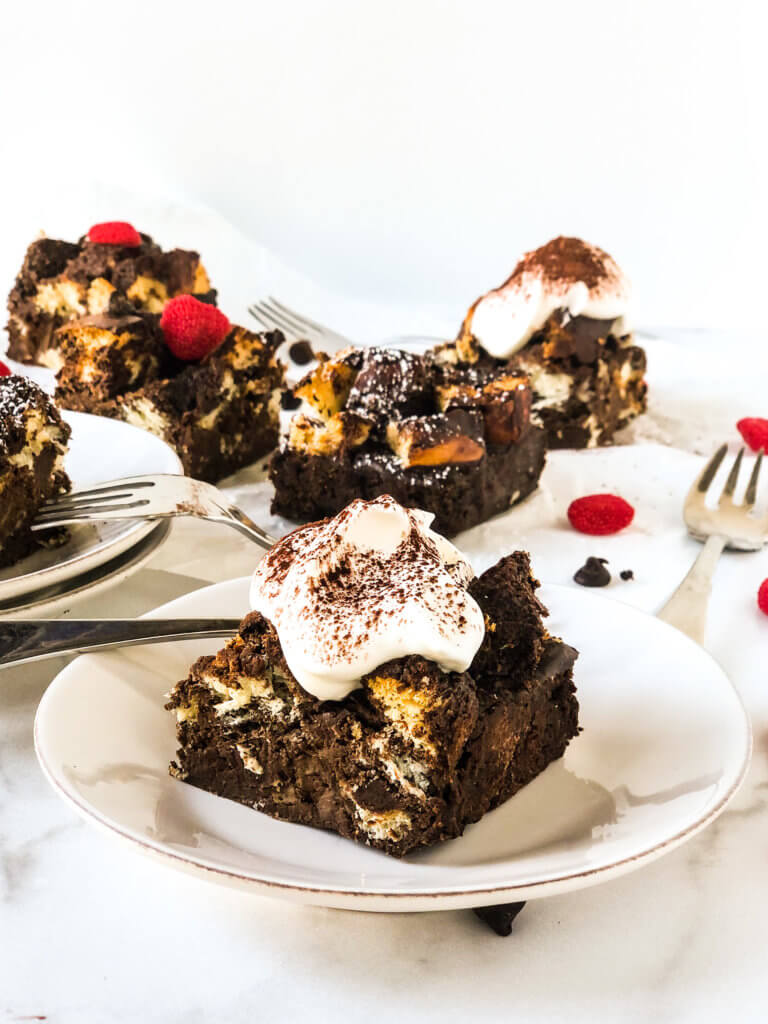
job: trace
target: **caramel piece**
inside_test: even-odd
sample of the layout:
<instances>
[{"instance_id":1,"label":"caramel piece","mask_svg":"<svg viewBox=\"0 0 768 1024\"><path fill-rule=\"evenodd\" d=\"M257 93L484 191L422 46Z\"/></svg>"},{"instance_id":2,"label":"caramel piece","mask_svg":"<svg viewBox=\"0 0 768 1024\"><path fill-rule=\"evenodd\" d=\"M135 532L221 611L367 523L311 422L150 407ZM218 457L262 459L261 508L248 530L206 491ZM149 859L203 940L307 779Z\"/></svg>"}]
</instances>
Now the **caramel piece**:
<instances>
[{"instance_id":1,"label":"caramel piece","mask_svg":"<svg viewBox=\"0 0 768 1024\"><path fill-rule=\"evenodd\" d=\"M430 416L410 417L403 420L390 422L387 429L387 442L405 467L425 466L437 466L449 464L478 462L485 456L481 415L475 411L455 410L445 414Z\"/></svg>"}]
</instances>

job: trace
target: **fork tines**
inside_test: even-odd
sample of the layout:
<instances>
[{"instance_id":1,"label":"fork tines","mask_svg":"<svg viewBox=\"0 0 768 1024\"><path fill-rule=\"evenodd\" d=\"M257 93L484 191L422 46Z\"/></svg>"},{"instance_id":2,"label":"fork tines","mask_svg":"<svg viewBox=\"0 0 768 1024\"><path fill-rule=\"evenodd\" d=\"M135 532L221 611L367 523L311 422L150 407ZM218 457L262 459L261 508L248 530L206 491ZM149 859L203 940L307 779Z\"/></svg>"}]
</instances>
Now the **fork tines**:
<instances>
[{"instance_id":1,"label":"fork tines","mask_svg":"<svg viewBox=\"0 0 768 1024\"><path fill-rule=\"evenodd\" d=\"M742 500L737 503L734 498L744 460L745 448L741 448L734 459L721 490L712 487L727 454L727 445L722 445L705 467L689 491L684 506L684 519L690 533L700 540L709 537L719 537L728 548L740 550L759 550L764 544L768 536L768 517L754 513L758 495L758 482L763 459L763 451L758 452ZM708 504L707 497L711 490L716 500Z\"/></svg>"},{"instance_id":2,"label":"fork tines","mask_svg":"<svg viewBox=\"0 0 768 1024\"><path fill-rule=\"evenodd\" d=\"M134 480L127 478L123 480L119 480L86 490L80 490L76 492L46 501L42 507L46 509L60 506L64 507L81 499L93 497L98 498L105 497L113 492L121 492L126 493L141 488L155 487L155 480Z\"/></svg>"},{"instance_id":3,"label":"fork tines","mask_svg":"<svg viewBox=\"0 0 768 1024\"><path fill-rule=\"evenodd\" d=\"M715 453L700 475L689 495L689 499L694 497L694 494L706 495L728 451L728 444L723 444ZM754 507L757 498L758 480L764 453L762 448L758 454L749 479L741 507L748 510ZM738 452L726 480L721 496L720 501L724 498L732 500L738 481L745 450L743 445Z\"/></svg>"},{"instance_id":4,"label":"fork tines","mask_svg":"<svg viewBox=\"0 0 768 1024\"><path fill-rule=\"evenodd\" d=\"M78 518L93 518L96 512L107 512L138 509L149 504L148 498L140 498L135 492L143 488L155 487L155 481L140 478L135 480L129 479L117 481L49 500L42 505L31 528L41 528L61 518L73 519Z\"/></svg>"},{"instance_id":5,"label":"fork tines","mask_svg":"<svg viewBox=\"0 0 768 1024\"><path fill-rule=\"evenodd\" d=\"M308 317L292 309L272 296L268 297L252 304L248 307L251 315L266 329L279 329L290 339L300 339L341 348L347 347L352 344L351 339Z\"/></svg>"},{"instance_id":6,"label":"fork tines","mask_svg":"<svg viewBox=\"0 0 768 1024\"><path fill-rule=\"evenodd\" d=\"M289 310L272 297L252 304L249 308L250 314L267 329L278 328L289 336L298 338L315 335L322 332L322 328L312 322Z\"/></svg>"}]
</instances>

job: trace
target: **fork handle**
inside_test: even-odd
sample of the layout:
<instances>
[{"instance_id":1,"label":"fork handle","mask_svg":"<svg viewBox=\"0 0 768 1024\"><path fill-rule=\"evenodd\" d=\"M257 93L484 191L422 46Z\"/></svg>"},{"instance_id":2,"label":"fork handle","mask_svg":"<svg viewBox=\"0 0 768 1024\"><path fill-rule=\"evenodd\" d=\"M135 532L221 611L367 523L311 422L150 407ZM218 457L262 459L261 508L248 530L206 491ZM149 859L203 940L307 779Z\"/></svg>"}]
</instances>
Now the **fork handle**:
<instances>
[{"instance_id":1,"label":"fork handle","mask_svg":"<svg viewBox=\"0 0 768 1024\"><path fill-rule=\"evenodd\" d=\"M703 644L705 636L709 598L711 593L713 576L720 556L726 545L726 538L719 535L710 535L685 578L671 597L658 613L659 618L683 632L699 644Z\"/></svg>"},{"instance_id":2,"label":"fork handle","mask_svg":"<svg viewBox=\"0 0 768 1024\"><path fill-rule=\"evenodd\" d=\"M189 639L230 636L237 632L239 619L196 619L80 620L64 619L60 620L0 620L0 668L62 654L88 650L102 650L118 646Z\"/></svg>"}]
</instances>

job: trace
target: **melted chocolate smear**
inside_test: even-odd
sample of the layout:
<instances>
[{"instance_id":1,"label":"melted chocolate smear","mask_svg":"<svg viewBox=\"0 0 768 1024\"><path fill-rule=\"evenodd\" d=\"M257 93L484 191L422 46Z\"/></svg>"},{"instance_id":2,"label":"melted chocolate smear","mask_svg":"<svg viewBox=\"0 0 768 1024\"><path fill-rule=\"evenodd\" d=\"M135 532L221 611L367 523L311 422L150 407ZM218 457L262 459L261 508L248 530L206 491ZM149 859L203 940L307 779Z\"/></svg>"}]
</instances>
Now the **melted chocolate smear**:
<instances>
[{"instance_id":1,"label":"melted chocolate smear","mask_svg":"<svg viewBox=\"0 0 768 1024\"><path fill-rule=\"evenodd\" d=\"M473 913L493 930L498 936L505 937L510 936L514 920L526 904L525 901L513 903L472 909Z\"/></svg>"},{"instance_id":2,"label":"melted chocolate smear","mask_svg":"<svg viewBox=\"0 0 768 1024\"><path fill-rule=\"evenodd\" d=\"M609 572L605 567L607 563L607 559L589 556L582 567L575 573L573 578L576 583L582 586L589 587L600 587L608 585L611 580L611 576Z\"/></svg>"},{"instance_id":3,"label":"melted chocolate smear","mask_svg":"<svg viewBox=\"0 0 768 1024\"><path fill-rule=\"evenodd\" d=\"M315 357L311 346L309 342L305 340L294 342L289 348L289 355L291 360L298 365L305 365L313 361Z\"/></svg>"}]
</instances>

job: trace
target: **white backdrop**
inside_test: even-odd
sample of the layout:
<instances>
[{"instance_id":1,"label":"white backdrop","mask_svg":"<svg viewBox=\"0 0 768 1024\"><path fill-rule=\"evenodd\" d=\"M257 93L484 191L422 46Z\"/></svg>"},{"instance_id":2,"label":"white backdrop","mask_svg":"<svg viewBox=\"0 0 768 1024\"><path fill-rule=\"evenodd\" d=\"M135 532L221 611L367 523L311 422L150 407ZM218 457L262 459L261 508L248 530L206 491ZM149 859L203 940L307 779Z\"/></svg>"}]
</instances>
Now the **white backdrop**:
<instances>
[{"instance_id":1,"label":"white backdrop","mask_svg":"<svg viewBox=\"0 0 768 1024\"><path fill-rule=\"evenodd\" d=\"M618 2L614 0L533 0L514 2L391 0L385 4L333 0L236 3L79 3L72 0L7 5L0 42L0 118L4 267L20 258L17 244L40 226L40 188L50 195L74 179L206 202L317 281L349 295L444 307L458 317L471 299L506 276L519 252L561 232L580 234L613 252L635 281L637 319L645 324L752 325L762 314L766 243L766 16L763 2Z\"/></svg>"}]
</instances>

